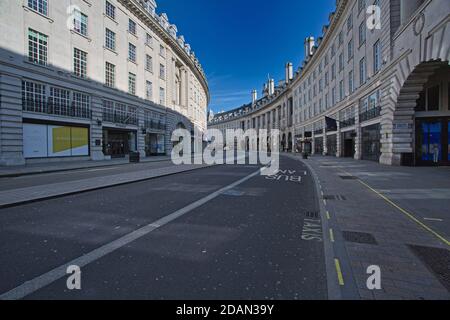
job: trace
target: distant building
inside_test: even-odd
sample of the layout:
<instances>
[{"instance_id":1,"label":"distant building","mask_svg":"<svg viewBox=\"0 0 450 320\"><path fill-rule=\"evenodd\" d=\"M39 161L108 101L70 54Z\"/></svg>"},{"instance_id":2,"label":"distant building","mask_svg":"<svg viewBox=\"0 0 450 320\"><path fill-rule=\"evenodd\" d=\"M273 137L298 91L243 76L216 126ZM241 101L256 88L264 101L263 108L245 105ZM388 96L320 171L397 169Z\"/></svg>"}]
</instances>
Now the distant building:
<instances>
[{"instance_id":1,"label":"distant building","mask_svg":"<svg viewBox=\"0 0 450 320\"><path fill-rule=\"evenodd\" d=\"M272 78L265 84L262 98L257 100L252 92L252 103L228 112L216 115L209 125L214 128L237 127L247 129L281 129L281 149L291 152L310 151L315 154L371 160L390 165L432 165L435 159L439 165L450 165L450 27L449 22L450 6L448 0L381 0L375 1L353 0L339 0L335 11L329 15L329 24L323 27L323 35L316 39L309 37L305 40L305 59L295 74L291 72L292 64L286 64L286 78L275 87ZM371 28L378 23L371 14L372 4L378 5L381 10L381 29Z\"/></svg>"},{"instance_id":2,"label":"distant building","mask_svg":"<svg viewBox=\"0 0 450 320\"><path fill-rule=\"evenodd\" d=\"M74 0L70 1L50 0L3 1L0 5L0 110L0 165L18 165L28 163L87 159L98 160L125 156L135 150L143 156L170 154L172 147L171 134L174 129L181 126L193 131L195 126L201 134L207 127L207 107L209 103L209 90L204 72L194 53L165 14L157 14L155 0Z\"/></svg>"}]
</instances>

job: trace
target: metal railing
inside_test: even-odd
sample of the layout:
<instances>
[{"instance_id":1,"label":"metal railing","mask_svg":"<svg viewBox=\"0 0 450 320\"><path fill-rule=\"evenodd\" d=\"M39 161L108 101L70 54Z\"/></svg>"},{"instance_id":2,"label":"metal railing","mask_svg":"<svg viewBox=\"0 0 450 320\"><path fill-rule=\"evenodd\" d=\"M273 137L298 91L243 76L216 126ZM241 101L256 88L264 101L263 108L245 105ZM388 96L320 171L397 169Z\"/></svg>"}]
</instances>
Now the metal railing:
<instances>
[{"instance_id":1,"label":"metal railing","mask_svg":"<svg viewBox=\"0 0 450 320\"><path fill-rule=\"evenodd\" d=\"M138 123L137 116L133 114L126 114L122 113L112 112L105 110L103 112L103 121L108 122L127 125L135 125L135 127Z\"/></svg>"},{"instance_id":2,"label":"metal railing","mask_svg":"<svg viewBox=\"0 0 450 320\"><path fill-rule=\"evenodd\" d=\"M144 123L145 128L153 130L164 131L166 130L166 125L163 123L151 120L145 120Z\"/></svg>"},{"instance_id":3,"label":"metal railing","mask_svg":"<svg viewBox=\"0 0 450 320\"><path fill-rule=\"evenodd\" d=\"M88 119L92 119L92 112L90 108L78 106L73 102L65 104L56 103L49 101L23 99L22 101L23 111L37 113L62 116L79 118Z\"/></svg>"},{"instance_id":4,"label":"metal railing","mask_svg":"<svg viewBox=\"0 0 450 320\"><path fill-rule=\"evenodd\" d=\"M377 108L373 108L362 113L361 112L359 116L360 122L362 122L366 121L379 117L381 114L381 107L375 107Z\"/></svg>"},{"instance_id":5,"label":"metal railing","mask_svg":"<svg viewBox=\"0 0 450 320\"><path fill-rule=\"evenodd\" d=\"M355 125L355 118L351 118L340 122L340 127L343 128L349 127Z\"/></svg>"}]
</instances>

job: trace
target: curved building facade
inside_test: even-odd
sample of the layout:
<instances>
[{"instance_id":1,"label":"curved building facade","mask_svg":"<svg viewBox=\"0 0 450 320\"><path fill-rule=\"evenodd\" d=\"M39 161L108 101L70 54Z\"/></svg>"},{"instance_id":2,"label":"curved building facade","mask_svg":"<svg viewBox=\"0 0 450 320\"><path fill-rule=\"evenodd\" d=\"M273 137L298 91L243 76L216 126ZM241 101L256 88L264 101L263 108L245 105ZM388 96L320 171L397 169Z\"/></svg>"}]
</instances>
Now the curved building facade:
<instances>
[{"instance_id":1,"label":"curved building facade","mask_svg":"<svg viewBox=\"0 0 450 320\"><path fill-rule=\"evenodd\" d=\"M87 159L98 160L125 156L131 152L138 152L143 156L170 154L172 147L171 134L175 128L183 127L202 134L207 129L207 107L210 99L208 86L204 71L190 46L178 32L177 27L169 22L168 15L156 13L157 5L154 0L9 0L0 2L0 144L0 165L17 165L25 163Z\"/></svg>"},{"instance_id":2,"label":"curved building facade","mask_svg":"<svg viewBox=\"0 0 450 320\"><path fill-rule=\"evenodd\" d=\"M281 149L291 152L306 151L317 154L377 161L390 165L450 165L450 6L447 0L336 0L336 11L330 14L328 24L323 27L323 35L316 40L312 36L305 39L305 60L294 74L291 63L286 65L286 77L276 85L272 79L264 86L263 97L259 99L252 93L252 102L234 110L216 115L210 122L210 126L220 129L234 128L249 129L281 129Z\"/></svg>"}]
</instances>

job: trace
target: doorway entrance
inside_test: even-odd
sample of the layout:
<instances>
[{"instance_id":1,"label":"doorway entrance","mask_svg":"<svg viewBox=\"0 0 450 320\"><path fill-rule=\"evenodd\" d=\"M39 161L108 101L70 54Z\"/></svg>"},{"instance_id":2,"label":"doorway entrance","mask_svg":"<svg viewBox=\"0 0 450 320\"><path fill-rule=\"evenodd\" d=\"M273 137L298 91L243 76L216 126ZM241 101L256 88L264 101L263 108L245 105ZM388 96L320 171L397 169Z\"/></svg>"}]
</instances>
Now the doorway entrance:
<instances>
[{"instance_id":1,"label":"doorway entrance","mask_svg":"<svg viewBox=\"0 0 450 320\"><path fill-rule=\"evenodd\" d=\"M353 131L350 131L342 133L342 155L343 157L354 158L355 154L355 143L356 133Z\"/></svg>"},{"instance_id":2,"label":"doorway entrance","mask_svg":"<svg viewBox=\"0 0 450 320\"><path fill-rule=\"evenodd\" d=\"M103 148L103 152L106 156L110 156L113 158L122 158L129 154L136 151L136 131L114 130L109 130L105 129L103 132L103 139L104 143Z\"/></svg>"}]
</instances>

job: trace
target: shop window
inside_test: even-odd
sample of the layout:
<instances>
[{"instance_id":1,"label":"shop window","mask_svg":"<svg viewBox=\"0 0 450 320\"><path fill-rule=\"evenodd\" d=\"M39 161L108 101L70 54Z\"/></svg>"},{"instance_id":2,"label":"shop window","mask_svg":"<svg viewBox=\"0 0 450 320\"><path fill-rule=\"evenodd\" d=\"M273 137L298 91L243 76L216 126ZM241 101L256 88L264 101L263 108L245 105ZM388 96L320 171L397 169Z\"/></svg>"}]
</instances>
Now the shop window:
<instances>
[{"instance_id":1,"label":"shop window","mask_svg":"<svg viewBox=\"0 0 450 320\"><path fill-rule=\"evenodd\" d=\"M425 92L427 91L422 91L419 96L419 98L416 103L416 111L426 111L426 103Z\"/></svg>"}]
</instances>

